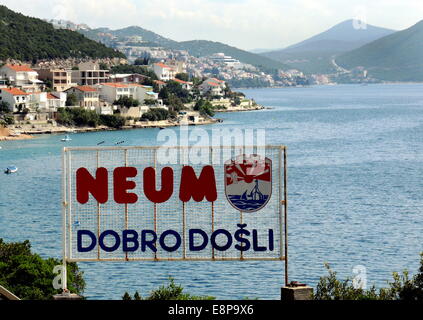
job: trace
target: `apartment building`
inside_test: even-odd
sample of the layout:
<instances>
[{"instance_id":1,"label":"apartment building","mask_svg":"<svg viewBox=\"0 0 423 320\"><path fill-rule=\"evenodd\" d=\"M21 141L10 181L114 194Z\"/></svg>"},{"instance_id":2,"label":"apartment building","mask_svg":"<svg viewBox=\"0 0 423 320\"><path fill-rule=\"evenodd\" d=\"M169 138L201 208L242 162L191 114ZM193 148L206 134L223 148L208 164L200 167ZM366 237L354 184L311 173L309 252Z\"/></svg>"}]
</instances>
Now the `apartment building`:
<instances>
[{"instance_id":1,"label":"apartment building","mask_svg":"<svg viewBox=\"0 0 423 320\"><path fill-rule=\"evenodd\" d=\"M64 69L35 69L38 73L40 80L47 81L51 81L53 91L60 91L58 92L64 91L78 84L72 82L72 71Z\"/></svg>"},{"instance_id":2,"label":"apartment building","mask_svg":"<svg viewBox=\"0 0 423 320\"><path fill-rule=\"evenodd\" d=\"M85 85L91 86L96 85L102 83L109 82L109 70L101 70L99 64L94 62L85 62L78 65L78 70L72 70L72 82L79 84L77 85L87 86Z\"/></svg>"}]
</instances>

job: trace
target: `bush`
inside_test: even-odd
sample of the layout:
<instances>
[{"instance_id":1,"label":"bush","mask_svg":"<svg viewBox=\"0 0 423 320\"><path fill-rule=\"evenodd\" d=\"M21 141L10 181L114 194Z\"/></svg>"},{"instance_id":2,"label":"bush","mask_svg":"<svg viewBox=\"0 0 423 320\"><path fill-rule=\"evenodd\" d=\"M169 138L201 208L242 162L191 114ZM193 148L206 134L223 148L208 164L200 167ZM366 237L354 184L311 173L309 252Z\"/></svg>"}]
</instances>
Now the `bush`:
<instances>
[{"instance_id":1,"label":"bush","mask_svg":"<svg viewBox=\"0 0 423 320\"><path fill-rule=\"evenodd\" d=\"M167 120L170 116L170 115L169 111L163 108L153 108L155 109L151 109L147 112L142 115L141 120L146 121L156 121Z\"/></svg>"},{"instance_id":2,"label":"bush","mask_svg":"<svg viewBox=\"0 0 423 320\"><path fill-rule=\"evenodd\" d=\"M420 266L418 274L410 279L408 271L404 271L401 275L395 271L393 274L393 282L388 282L389 286L388 288L382 288L378 290L373 286L368 290L357 288L354 287L350 279L343 280L338 280L335 273L328 264L325 264L329 274L328 276L321 277L317 286L316 291L313 297L316 300L392 300L415 301L423 301L423 252L420 257Z\"/></svg>"},{"instance_id":3,"label":"bush","mask_svg":"<svg viewBox=\"0 0 423 320\"><path fill-rule=\"evenodd\" d=\"M122 96L117 100L113 102L113 105L117 105L122 106L129 108L132 107L136 107L140 105L139 101L131 97L126 96Z\"/></svg>"},{"instance_id":4,"label":"bush","mask_svg":"<svg viewBox=\"0 0 423 320\"><path fill-rule=\"evenodd\" d=\"M100 122L101 124L109 127L118 129L124 126L126 121L125 118L117 114L113 114L115 115L101 115L100 118Z\"/></svg>"},{"instance_id":5,"label":"bush","mask_svg":"<svg viewBox=\"0 0 423 320\"><path fill-rule=\"evenodd\" d=\"M211 101L200 99L202 100L197 101L197 102L194 107L195 112L196 111L199 111L200 114L204 116L208 116L213 117L215 114L213 105L209 102Z\"/></svg>"},{"instance_id":6,"label":"bush","mask_svg":"<svg viewBox=\"0 0 423 320\"><path fill-rule=\"evenodd\" d=\"M77 108L58 108L58 117L57 122L64 125L73 126L82 126L97 127L100 122L100 117L95 111L87 110L78 106Z\"/></svg>"},{"instance_id":7,"label":"bush","mask_svg":"<svg viewBox=\"0 0 423 320\"><path fill-rule=\"evenodd\" d=\"M152 291L149 296L144 298L136 291L133 297L126 291L122 299L125 300L162 300L160 301L168 300L213 300L216 298L209 296L194 296L183 292L183 287L174 283L174 279L170 277L169 280L169 284L166 286L161 286L157 289Z\"/></svg>"},{"instance_id":8,"label":"bush","mask_svg":"<svg viewBox=\"0 0 423 320\"><path fill-rule=\"evenodd\" d=\"M31 246L29 241L25 241L20 243L6 243L0 238L0 284L22 299L31 300L45 300L52 299L53 295L61 293L61 290L54 289L52 284L53 280L57 275L53 273L53 267L63 264L60 260L52 258L43 259L37 254L31 252ZM81 295L85 287L85 282L83 278L83 274L79 269L76 263L67 263L67 273L68 289L73 293Z\"/></svg>"}]
</instances>

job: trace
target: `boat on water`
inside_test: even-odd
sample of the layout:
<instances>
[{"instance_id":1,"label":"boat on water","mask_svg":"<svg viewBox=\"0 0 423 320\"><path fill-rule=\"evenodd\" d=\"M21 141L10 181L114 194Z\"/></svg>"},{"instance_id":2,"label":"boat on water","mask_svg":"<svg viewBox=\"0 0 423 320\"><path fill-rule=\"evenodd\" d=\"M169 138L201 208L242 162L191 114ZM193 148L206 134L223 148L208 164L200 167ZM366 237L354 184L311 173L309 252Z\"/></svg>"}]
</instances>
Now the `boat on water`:
<instances>
[{"instance_id":1,"label":"boat on water","mask_svg":"<svg viewBox=\"0 0 423 320\"><path fill-rule=\"evenodd\" d=\"M70 135L66 135L65 138L64 138L60 140L64 142L71 141L73 140L68 136Z\"/></svg>"},{"instance_id":2,"label":"boat on water","mask_svg":"<svg viewBox=\"0 0 423 320\"><path fill-rule=\"evenodd\" d=\"M9 174L16 173L18 170L19 169L15 166L10 166L9 168L8 166L4 172L5 174Z\"/></svg>"},{"instance_id":3,"label":"boat on water","mask_svg":"<svg viewBox=\"0 0 423 320\"><path fill-rule=\"evenodd\" d=\"M259 201L263 201L265 198L261 191L259 190L259 186L257 178L255 181L255 186L252 191L248 194L248 193L246 190L241 197L242 200L250 200Z\"/></svg>"}]
</instances>

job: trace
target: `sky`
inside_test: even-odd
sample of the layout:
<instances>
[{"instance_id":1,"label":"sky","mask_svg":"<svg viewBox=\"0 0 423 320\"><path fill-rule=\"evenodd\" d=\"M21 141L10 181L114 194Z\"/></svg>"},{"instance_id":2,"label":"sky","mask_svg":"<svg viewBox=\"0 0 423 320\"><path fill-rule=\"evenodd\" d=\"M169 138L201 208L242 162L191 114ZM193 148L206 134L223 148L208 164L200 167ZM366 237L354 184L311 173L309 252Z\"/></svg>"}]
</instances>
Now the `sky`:
<instances>
[{"instance_id":1,"label":"sky","mask_svg":"<svg viewBox=\"0 0 423 320\"><path fill-rule=\"evenodd\" d=\"M282 48L301 41L309 37L326 30L338 23L348 19L360 19L369 24L397 30L405 29L423 19L423 0L248 0L51 0L0 0L0 3L15 11L38 18L69 20L76 23L84 23L92 27L107 27L114 29L137 25L177 41L194 40L209 40L222 42L245 50Z\"/></svg>"}]
</instances>

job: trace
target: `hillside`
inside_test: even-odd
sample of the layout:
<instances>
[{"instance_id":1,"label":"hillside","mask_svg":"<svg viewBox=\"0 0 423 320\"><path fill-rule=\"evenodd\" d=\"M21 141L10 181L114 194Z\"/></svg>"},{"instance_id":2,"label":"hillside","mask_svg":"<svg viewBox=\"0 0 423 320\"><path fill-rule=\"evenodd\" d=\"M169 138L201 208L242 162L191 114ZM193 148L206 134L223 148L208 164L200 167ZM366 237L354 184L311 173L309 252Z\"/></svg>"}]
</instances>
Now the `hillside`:
<instances>
[{"instance_id":1,"label":"hillside","mask_svg":"<svg viewBox=\"0 0 423 320\"><path fill-rule=\"evenodd\" d=\"M110 39L109 35L119 38L135 36L140 36L146 42L145 46L159 46L170 49L179 50L186 50L192 55L198 57L208 56L214 53L222 52L235 58L241 61L241 62L251 64L265 71L288 67L277 61L249 52L218 42L203 40L198 40L179 42L166 38L156 33L137 26L132 26L123 29L113 30L106 28L101 28L89 30L80 30L80 32L89 38L106 44L111 45Z\"/></svg>"},{"instance_id":2,"label":"hillside","mask_svg":"<svg viewBox=\"0 0 423 320\"><path fill-rule=\"evenodd\" d=\"M123 54L89 39L77 32L66 30L57 30L50 24L40 19L28 17L10 10L4 6L0 6L0 60L5 60L9 58L24 61L33 61L41 59L67 58L71 57L84 58L86 57L95 58L120 57L125 58Z\"/></svg>"},{"instance_id":3,"label":"hillside","mask_svg":"<svg viewBox=\"0 0 423 320\"><path fill-rule=\"evenodd\" d=\"M223 52L224 53L235 58L244 63L250 64L259 68L263 70L281 69L285 69L288 67L280 62L246 51L218 42L209 41L203 40L195 40L191 41L180 42L179 44L181 48L188 51L192 55L198 57L206 56L215 53Z\"/></svg>"},{"instance_id":4,"label":"hillside","mask_svg":"<svg viewBox=\"0 0 423 320\"><path fill-rule=\"evenodd\" d=\"M393 33L393 30L367 25L366 29L354 29L353 20L347 20L336 25L328 30L287 48L270 52L262 53L262 55L272 59L277 60L289 65L293 68L299 69L307 73L334 73L336 70L331 61L334 57L338 55L360 47L368 43L385 36Z\"/></svg>"},{"instance_id":5,"label":"hillside","mask_svg":"<svg viewBox=\"0 0 423 320\"><path fill-rule=\"evenodd\" d=\"M114 36L120 38L135 36L140 36L145 41L153 45L161 46L166 47L170 47L177 46L178 42L172 40L161 36L158 34L143 28L136 26L132 26L125 28L116 30L112 30L108 28L100 28L88 30L80 30L80 32L85 35L89 38L96 41L102 42L106 42L107 38L103 36L100 36L100 34L109 34Z\"/></svg>"},{"instance_id":6,"label":"hillside","mask_svg":"<svg viewBox=\"0 0 423 320\"><path fill-rule=\"evenodd\" d=\"M336 58L336 62L341 66L345 68L350 69L358 66L362 66L368 69L369 75L381 80L394 81L423 81L423 20L413 26L405 30L397 32L370 43L364 46L344 54Z\"/></svg>"}]
</instances>

